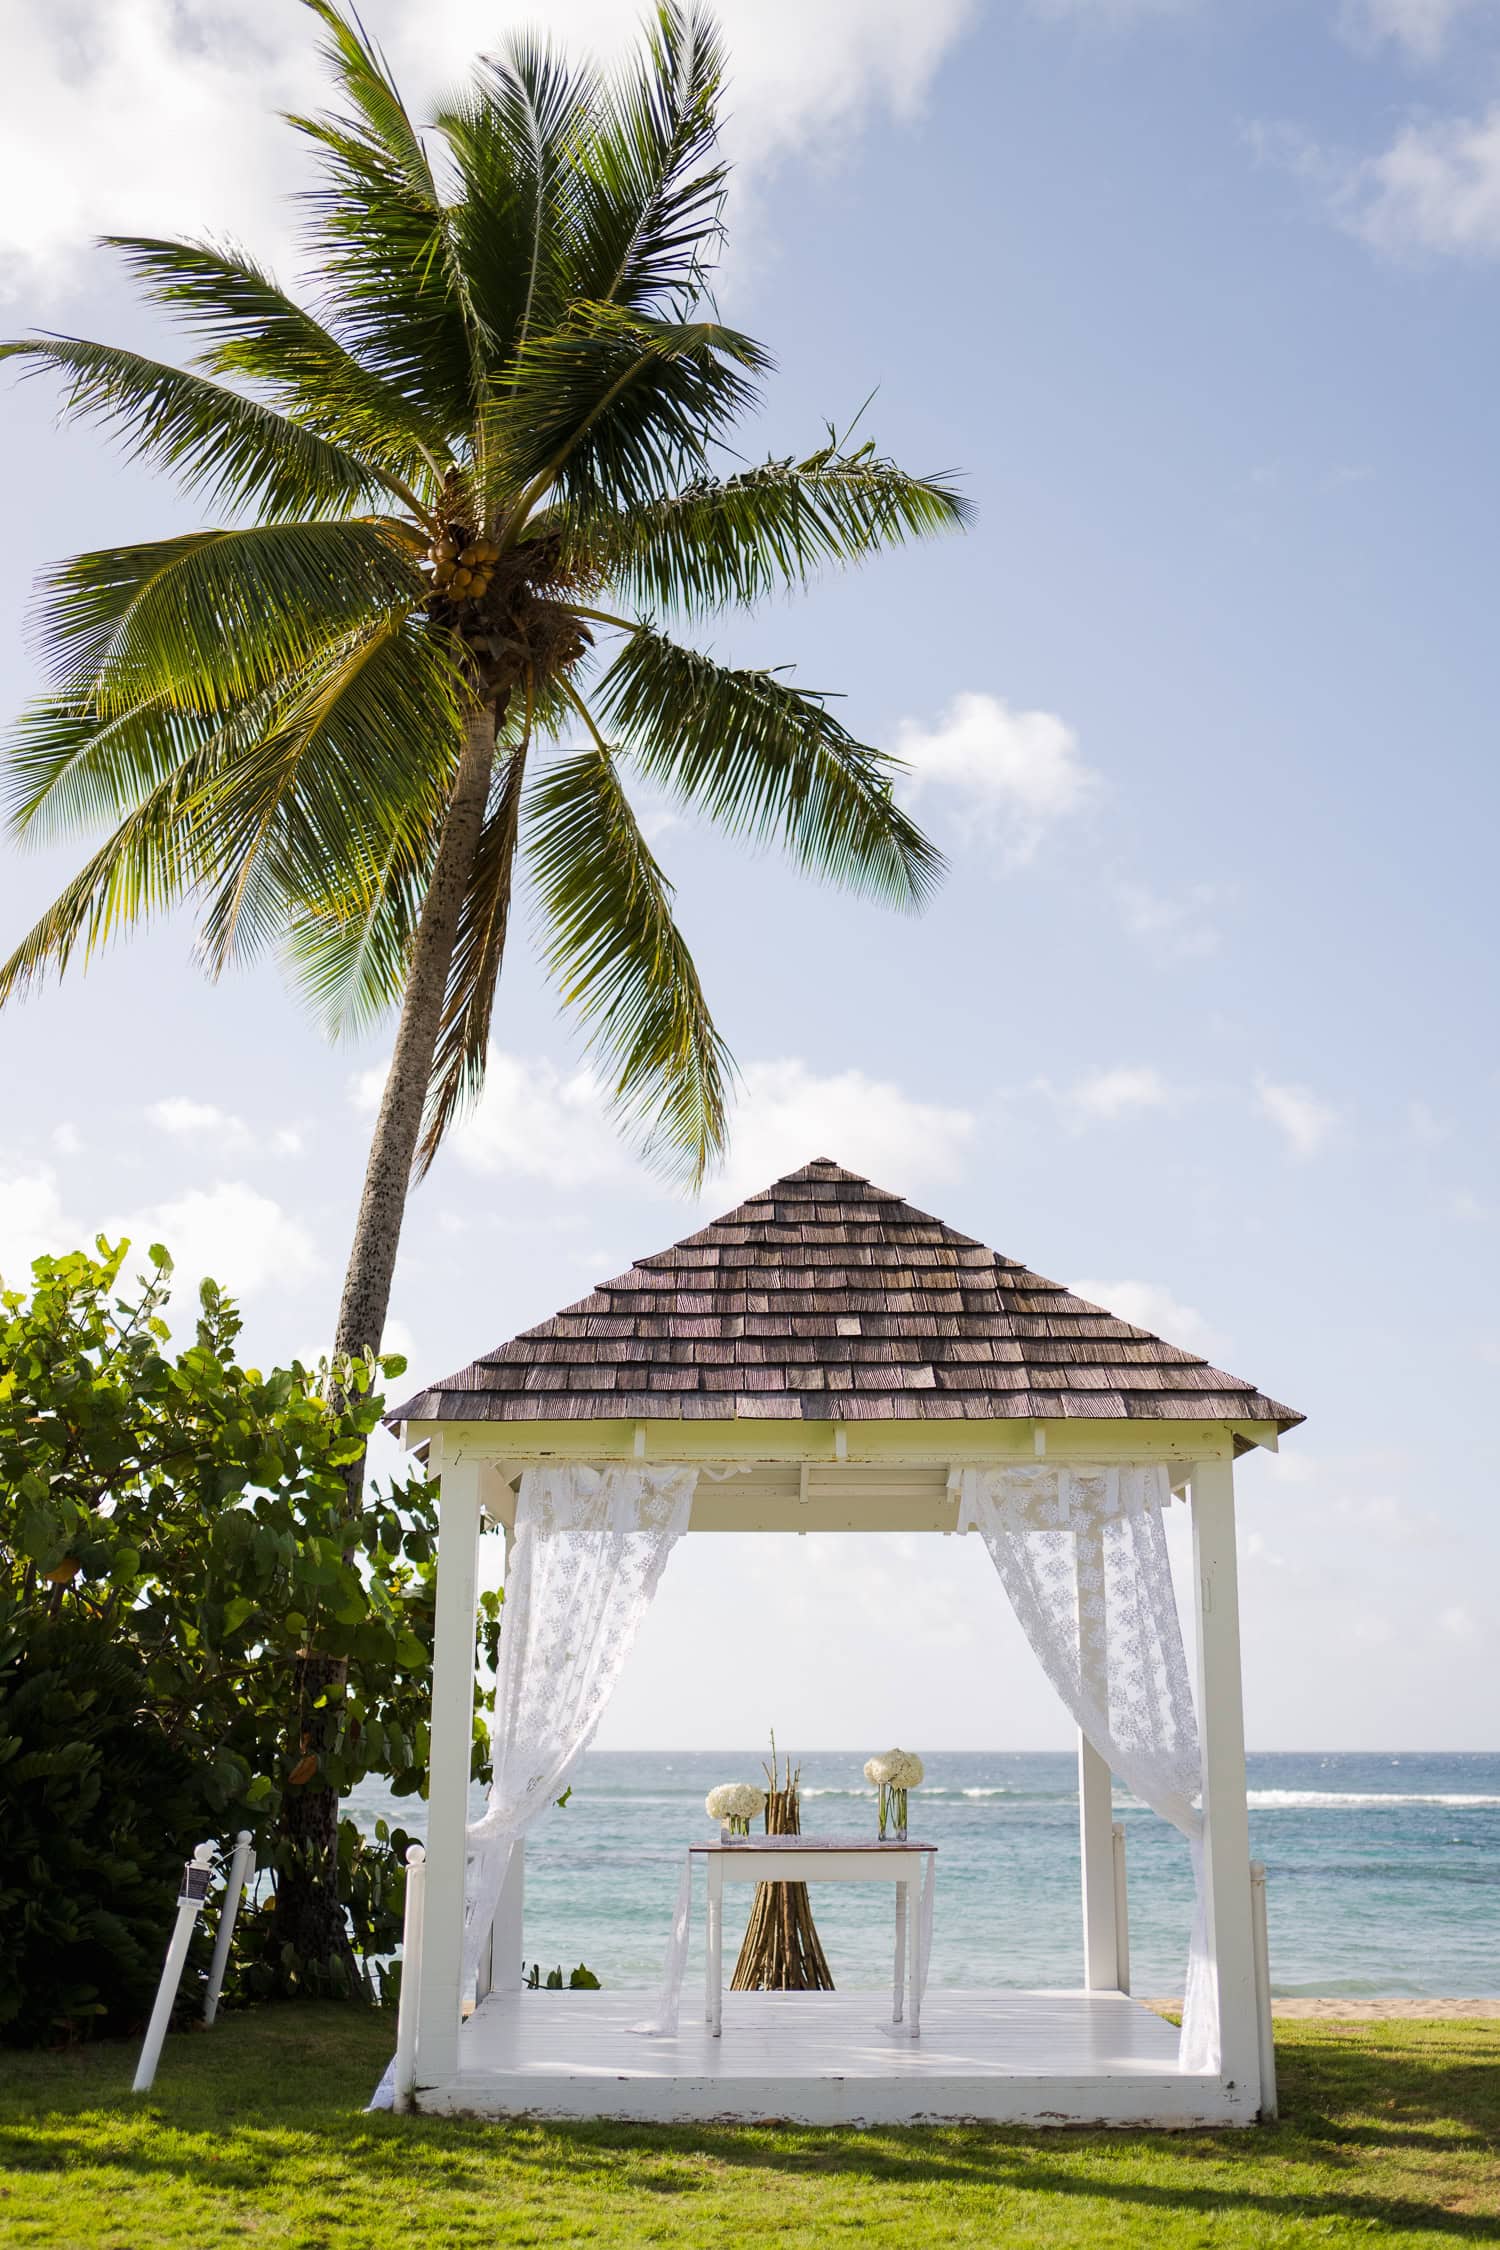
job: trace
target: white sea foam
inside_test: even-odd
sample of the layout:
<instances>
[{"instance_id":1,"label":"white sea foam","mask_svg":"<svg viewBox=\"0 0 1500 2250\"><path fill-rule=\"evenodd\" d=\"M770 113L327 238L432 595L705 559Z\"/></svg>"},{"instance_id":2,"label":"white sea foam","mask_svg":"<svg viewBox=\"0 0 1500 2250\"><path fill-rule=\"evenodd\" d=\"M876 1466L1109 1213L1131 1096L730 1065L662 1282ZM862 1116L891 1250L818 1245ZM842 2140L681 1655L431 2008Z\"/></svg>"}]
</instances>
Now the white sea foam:
<instances>
[{"instance_id":1,"label":"white sea foam","mask_svg":"<svg viewBox=\"0 0 1500 2250\"><path fill-rule=\"evenodd\" d=\"M1248 1793L1248 1805L1254 1810L1348 1809L1353 1810L1376 1810L1388 1807L1425 1806L1471 1809L1500 1808L1500 1796L1470 1793L1327 1792L1311 1790L1251 1789Z\"/></svg>"}]
</instances>

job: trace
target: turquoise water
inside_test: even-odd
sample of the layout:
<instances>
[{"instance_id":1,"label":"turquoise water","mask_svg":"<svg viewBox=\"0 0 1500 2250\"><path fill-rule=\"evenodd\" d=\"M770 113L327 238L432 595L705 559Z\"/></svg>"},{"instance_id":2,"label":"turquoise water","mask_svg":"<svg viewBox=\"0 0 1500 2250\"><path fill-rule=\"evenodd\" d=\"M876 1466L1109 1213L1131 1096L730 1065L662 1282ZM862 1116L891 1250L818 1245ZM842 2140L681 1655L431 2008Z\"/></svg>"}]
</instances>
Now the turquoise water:
<instances>
[{"instance_id":1,"label":"turquoise water","mask_svg":"<svg viewBox=\"0 0 1500 2250\"><path fill-rule=\"evenodd\" d=\"M1252 1853L1266 1862L1273 1985L1278 1994L1481 1996L1500 1993L1500 1754L1255 1754L1249 1759ZM936 1753L927 1758L927 1784L911 1798L911 1834L939 1846L932 1980L941 1986L1070 1986L1081 1981L1075 1762L1069 1753ZM718 1781L761 1778L759 1752L591 1753L582 1763L568 1806L548 1813L527 1842L527 1957L570 1966L583 1959L610 1987L653 1984L659 1971L684 1846L713 1833L701 1800ZM1150 1812L1116 1793L1127 1838L1133 1989L1158 1995L1180 1992L1192 1900L1186 1845ZM879 1988L890 1974L890 1899L885 1891L830 1888L814 1894L815 1917L838 1986ZM874 1796L861 1779L863 1753L803 1753L803 1830L855 1836L874 1832ZM367 1785L351 1808L368 1823L380 1812L421 1834L426 1807Z\"/></svg>"}]
</instances>

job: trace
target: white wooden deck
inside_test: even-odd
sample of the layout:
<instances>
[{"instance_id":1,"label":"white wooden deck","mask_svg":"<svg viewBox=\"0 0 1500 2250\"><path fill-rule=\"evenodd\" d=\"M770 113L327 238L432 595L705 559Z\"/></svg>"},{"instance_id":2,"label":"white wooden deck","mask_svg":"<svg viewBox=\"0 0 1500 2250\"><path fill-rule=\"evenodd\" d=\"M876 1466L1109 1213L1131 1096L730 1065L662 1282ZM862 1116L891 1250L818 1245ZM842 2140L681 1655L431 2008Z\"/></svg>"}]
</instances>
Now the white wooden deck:
<instances>
[{"instance_id":1,"label":"white wooden deck","mask_svg":"<svg viewBox=\"0 0 1500 2250\"><path fill-rule=\"evenodd\" d=\"M725 1995L723 2038L714 2040L702 2020L702 1998L689 1985L677 2036L649 2039L630 2030L653 2005L650 1992L520 1992L488 1996L462 2027L457 2078L419 2093L420 2108L501 2117L519 2114L661 2120L784 2118L809 2123L876 2124L967 2118L1010 2122L1190 2125L1252 2122L1223 2082L1177 2071L1177 2030L1128 1996L1110 1992L928 1992L918 2042L889 2026L889 2003L880 1992Z\"/></svg>"}]
</instances>

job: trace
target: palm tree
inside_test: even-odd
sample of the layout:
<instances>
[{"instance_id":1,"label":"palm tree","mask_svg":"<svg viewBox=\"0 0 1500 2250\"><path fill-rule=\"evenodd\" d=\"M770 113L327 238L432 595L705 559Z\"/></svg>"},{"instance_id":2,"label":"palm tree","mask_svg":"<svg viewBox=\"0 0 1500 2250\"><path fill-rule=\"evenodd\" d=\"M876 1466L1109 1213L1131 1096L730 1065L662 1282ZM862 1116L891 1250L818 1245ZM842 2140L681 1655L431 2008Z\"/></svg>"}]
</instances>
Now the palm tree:
<instances>
[{"instance_id":1,"label":"palm tree","mask_svg":"<svg viewBox=\"0 0 1500 2250\"><path fill-rule=\"evenodd\" d=\"M660 6L633 66L609 78L523 38L480 62L468 89L419 133L377 48L331 0L310 0L341 101L338 113L291 120L317 155L308 237L315 299L302 305L247 256L214 243L111 238L147 294L197 333L188 369L76 337L32 336L0 350L63 379L66 412L100 419L130 455L162 466L223 513L216 527L72 558L43 580L38 619L51 688L24 716L9 761L11 833L31 840L103 826L107 836L0 971L0 1000L180 902L196 904L209 972L275 944L330 1033L360 1032L394 1011L398 1023L335 1330L338 1355L379 1349L408 1189L481 1086L518 863L537 896L546 965L587 1031L623 1121L656 1161L697 1181L724 1145L730 1062L626 787L634 775L754 844L777 842L806 870L905 909L920 907L942 862L891 795L899 768L777 671L731 667L672 637L662 619L705 617L911 538L962 525L967 510L954 489L835 436L804 456L735 468L727 444L770 362L754 340L707 315L726 173L714 150L724 64L712 22L687 0Z\"/></svg>"}]
</instances>

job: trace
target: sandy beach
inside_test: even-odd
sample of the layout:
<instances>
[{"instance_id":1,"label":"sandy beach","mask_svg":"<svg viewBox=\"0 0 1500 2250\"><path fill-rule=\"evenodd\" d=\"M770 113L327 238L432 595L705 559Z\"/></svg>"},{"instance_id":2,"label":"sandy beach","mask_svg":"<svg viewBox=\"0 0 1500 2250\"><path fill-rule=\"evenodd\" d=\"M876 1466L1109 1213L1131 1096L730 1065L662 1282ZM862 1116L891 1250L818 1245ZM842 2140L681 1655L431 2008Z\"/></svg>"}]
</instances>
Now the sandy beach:
<instances>
[{"instance_id":1,"label":"sandy beach","mask_svg":"<svg viewBox=\"0 0 1500 2250\"><path fill-rule=\"evenodd\" d=\"M1346 1998L1335 1996L1280 1998L1273 2000L1273 2017L1315 2019L1354 2022L1483 2019L1500 2017L1500 1996L1459 1998L1441 1997ZM1182 2000L1154 1998L1146 2004L1161 2013L1180 2015Z\"/></svg>"}]
</instances>

